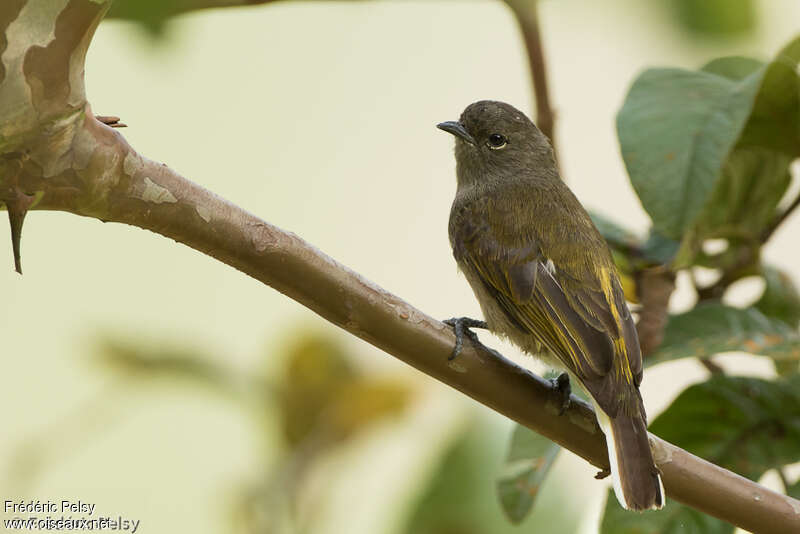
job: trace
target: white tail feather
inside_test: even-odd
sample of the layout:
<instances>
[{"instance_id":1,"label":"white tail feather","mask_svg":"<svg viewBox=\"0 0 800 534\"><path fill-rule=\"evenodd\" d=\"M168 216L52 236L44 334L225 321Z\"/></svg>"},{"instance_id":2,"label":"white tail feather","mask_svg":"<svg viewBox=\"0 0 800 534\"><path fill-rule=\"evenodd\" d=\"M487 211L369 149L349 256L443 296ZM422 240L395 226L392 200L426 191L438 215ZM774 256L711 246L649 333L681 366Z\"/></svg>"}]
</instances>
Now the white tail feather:
<instances>
[{"instance_id":1,"label":"white tail feather","mask_svg":"<svg viewBox=\"0 0 800 534\"><path fill-rule=\"evenodd\" d=\"M631 505L626 499L622 486L619 474L616 440L609 417L597 404L593 402L599 425L605 434L609 458L612 483L616 497L621 506L626 509L632 509ZM663 508L665 493L661 476L657 475L661 498L660 505L655 503L648 509L655 510Z\"/></svg>"},{"instance_id":2,"label":"white tail feather","mask_svg":"<svg viewBox=\"0 0 800 534\"><path fill-rule=\"evenodd\" d=\"M621 506L626 509L630 509L630 506L625 497L621 484L619 473L615 439L611 426L609 417L597 404L593 402L598 422L605 436L608 450L608 456L610 464L611 478L614 491L617 499Z\"/></svg>"}]
</instances>

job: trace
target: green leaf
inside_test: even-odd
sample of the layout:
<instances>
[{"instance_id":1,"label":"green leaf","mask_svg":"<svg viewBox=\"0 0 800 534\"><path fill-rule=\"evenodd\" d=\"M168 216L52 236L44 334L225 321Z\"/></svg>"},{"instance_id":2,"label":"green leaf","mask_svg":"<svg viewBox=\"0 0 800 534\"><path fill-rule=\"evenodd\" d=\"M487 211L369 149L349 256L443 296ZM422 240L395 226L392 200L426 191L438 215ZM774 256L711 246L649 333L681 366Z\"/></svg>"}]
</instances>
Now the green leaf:
<instances>
[{"instance_id":1,"label":"green leaf","mask_svg":"<svg viewBox=\"0 0 800 534\"><path fill-rule=\"evenodd\" d=\"M646 241L642 246L642 253L645 258L657 264L666 264L670 263L678 251L679 245L677 241L667 238L655 229L651 228Z\"/></svg>"},{"instance_id":2,"label":"green leaf","mask_svg":"<svg viewBox=\"0 0 800 534\"><path fill-rule=\"evenodd\" d=\"M633 84L617 117L617 129L623 157L634 188L657 229L667 237L678 239L692 224L705 205L714 188L725 160L738 139L752 108L759 85L761 70L738 83L714 74L676 69L650 69L641 74Z\"/></svg>"},{"instance_id":3,"label":"green leaf","mask_svg":"<svg viewBox=\"0 0 800 534\"><path fill-rule=\"evenodd\" d=\"M594 224L614 252L625 254L625 262L615 260L620 269L620 262L631 267L624 272L632 272L636 267L641 268L647 265L668 263L678 250L679 243L666 237L655 229L651 228L645 240L640 238L638 234L624 227L606 216L590 210L590 215Z\"/></svg>"},{"instance_id":4,"label":"green leaf","mask_svg":"<svg viewBox=\"0 0 800 534\"><path fill-rule=\"evenodd\" d=\"M791 180L789 169L792 160L800 155L800 81L796 69L800 56L800 39L796 39L780 52L775 60L763 67L758 67L758 62L742 58L725 58L711 62L703 68L706 72L713 71L742 84L760 78L760 86L751 113L734 149L724 163L719 180L707 205L698 216L695 224L686 231L682 249L686 263L691 263L706 239L718 237L729 239L731 255L739 257L746 253L742 248L756 249L760 247L763 231L775 219L778 204L786 191Z\"/></svg>"},{"instance_id":5,"label":"green leaf","mask_svg":"<svg viewBox=\"0 0 800 534\"><path fill-rule=\"evenodd\" d=\"M727 159L722 169L722 175L707 205L700 215L693 231L694 238L698 244L707 239L720 238L727 238L735 247L738 240L746 246L758 241L763 230L774 218L778 204L785 193L791 181L789 167L793 158L783 152L751 146L738 148Z\"/></svg>"},{"instance_id":6,"label":"green leaf","mask_svg":"<svg viewBox=\"0 0 800 534\"><path fill-rule=\"evenodd\" d=\"M670 0L679 22L687 29L698 34L713 36L737 36L753 29L756 21L756 10L753 4L753 0Z\"/></svg>"},{"instance_id":7,"label":"green leaf","mask_svg":"<svg viewBox=\"0 0 800 534\"><path fill-rule=\"evenodd\" d=\"M382 378L363 373L353 363L339 340L329 335L299 330L287 350L286 368L278 390L277 404L283 424L284 435L290 445L297 446L313 435L315 439L315 450L336 445L371 427L384 418L401 413L409 403L413 390L402 380L395 378Z\"/></svg>"},{"instance_id":8,"label":"green leaf","mask_svg":"<svg viewBox=\"0 0 800 534\"><path fill-rule=\"evenodd\" d=\"M800 325L800 293L789 275L783 270L770 266L764 266L762 274L765 280L765 288L760 298L754 306L768 317L778 319L796 328Z\"/></svg>"},{"instance_id":9,"label":"green leaf","mask_svg":"<svg viewBox=\"0 0 800 534\"><path fill-rule=\"evenodd\" d=\"M109 12L107 18L119 18L137 23L153 38L163 38L168 18L186 10L186 6L180 5L187 3L176 0L115 0Z\"/></svg>"},{"instance_id":10,"label":"green leaf","mask_svg":"<svg viewBox=\"0 0 800 534\"><path fill-rule=\"evenodd\" d=\"M664 508L657 512L649 512L638 514L622 509L615 498L613 491L609 490L600 530L601 534L729 534L734 531L734 527L727 523L672 500L668 499Z\"/></svg>"},{"instance_id":11,"label":"green leaf","mask_svg":"<svg viewBox=\"0 0 800 534\"><path fill-rule=\"evenodd\" d=\"M765 280L765 288L760 299L753 305L766 316L772 319L776 319L784 322L796 329L800 326L800 293L787 273L777 268L769 266L763 266L762 274ZM800 361L795 360L777 359L773 363L779 375L786 375L800 372Z\"/></svg>"},{"instance_id":12,"label":"green leaf","mask_svg":"<svg viewBox=\"0 0 800 534\"><path fill-rule=\"evenodd\" d=\"M705 357L722 352L741 351L778 358L797 361L800 357L800 334L782 321L766 317L762 312L755 308L740 309L724 305L718 302L708 302L699 304L688 312L670 316L666 326L662 343L657 350L646 359L645 363L649 366L675 359L687 357Z\"/></svg>"},{"instance_id":13,"label":"green leaf","mask_svg":"<svg viewBox=\"0 0 800 534\"><path fill-rule=\"evenodd\" d=\"M681 393L668 409L652 422L650 429L653 433L701 457L753 480L757 480L767 470L800 461L800 376L794 375L786 379L771 381L750 377L737 377L720 375L688 388Z\"/></svg>"},{"instance_id":14,"label":"green leaf","mask_svg":"<svg viewBox=\"0 0 800 534\"><path fill-rule=\"evenodd\" d=\"M800 499L800 479L787 488L786 494L796 499Z\"/></svg>"},{"instance_id":15,"label":"green leaf","mask_svg":"<svg viewBox=\"0 0 800 534\"><path fill-rule=\"evenodd\" d=\"M620 249L626 251L639 246L640 240L636 233L624 227L602 214L590 210L590 216L596 227L612 248Z\"/></svg>"},{"instance_id":16,"label":"green leaf","mask_svg":"<svg viewBox=\"0 0 800 534\"><path fill-rule=\"evenodd\" d=\"M800 82L797 69L800 61L800 36L792 41L776 55L775 59L767 65L752 112L739 142L739 146L754 146L776 150L793 158L800 156Z\"/></svg>"},{"instance_id":17,"label":"green leaf","mask_svg":"<svg viewBox=\"0 0 800 534\"><path fill-rule=\"evenodd\" d=\"M716 228L718 220L737 222L735 230L745 229L756 236L785 188L787 161L800 155L800 84L796 70L800 55L800 37L781 51L774 61L760 67L752 60L741 58L725 58L709 63L703 70L695 72L678 69L651 69L640 75L634 83L617 118L618 134L624 160L633 185L656 228L667 237L678 239L688 232L697 245L705 236L696 229L698 219L710 219L704 229ZM757 227L751 219L742 222L735 216L742 213L740 194L752 194L758 218ZM731 195L738 199L730 213L723 210Z\"/></svg>"},{"instance_id":18,"label":"green leaf","mask_svg":"<svg viewBox=\"0 0 800 534\"><path fill-rule=\"evenodd\" d=\"M209 356L191 348L161 342L157 343L140 340L136 341L110 337L99 340L98 355L99 363L109 366L113 371L121 373L128 377L148 379L161 378L184 380L224 393L235 393L239 387L237 378L226 368L219 365Z\"/></svg>"},{"instance_id":19,"label":"green leaf","mask_svg":"<svg viewBox=\"0 0 800 534\"><path fill-rule=\"evenodd\" d=\"M502 507L511 522L517 524L524 520L533 507L534 501L561 448L559 445L524 427L517 425L514 431L506 464L503 471L497 482L498 493Z\"/></svg>"},{"instance_id":20,"label":"green leaf","mask_svg":"<svg viewBox=\"0 0 800 534\"><path fill-rule=\"evenodd\" d=\"M509 427L495 419L477 417L470 419L461 432L443 449L439 439L430 444L441 452L435 456L425 484L417 489L405 524L393 530L406 534L571 534L578 532L582 514L562 504L574 497L573 481L554 477L537 497L537 505L521 526L511 524L499 505L496 494L497 460L504 454L507 443L497 435Z\"/></svg>"},{"instance_id":21,"label":"green leaf","mask_svg":"<svg viewBox=\"0 0 800 534\"><path fill-rule=\"evenodd\" d=\"M747 57L737 56L730 56L728 57L718 58L711 61L701 68L702 71L712 73L736 81L740 80L748 76L765 65L759 60Z\"/></svg>"}]
</instances>

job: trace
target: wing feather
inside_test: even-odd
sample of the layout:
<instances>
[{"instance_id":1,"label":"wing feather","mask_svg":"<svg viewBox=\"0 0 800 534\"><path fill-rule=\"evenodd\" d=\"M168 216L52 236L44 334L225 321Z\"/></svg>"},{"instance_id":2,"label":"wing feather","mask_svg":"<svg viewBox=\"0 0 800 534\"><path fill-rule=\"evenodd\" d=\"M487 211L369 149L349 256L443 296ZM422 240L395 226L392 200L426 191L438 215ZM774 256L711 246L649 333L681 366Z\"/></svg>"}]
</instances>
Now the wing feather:
<instances>
[{"instance_id":1,"label":"wing feather","mask_svg":"<svg viewBox=\"0 0 800 534\"><path fill-rule=\"evenodd\" d=\"M610 416L617 412L619 401L614 384L619 382L638 383L641 379L641 361L634 326L612 264L589 265L553 254L530 230L513 232L513 241L497 235L486 219L488 211L483 206L466 217L459 217L455 228L451 228L451 238L456 258L477 273L481 281L511 322L523 332L531 335L587 386L593 396Z\"/></svg>"}]
</instances>

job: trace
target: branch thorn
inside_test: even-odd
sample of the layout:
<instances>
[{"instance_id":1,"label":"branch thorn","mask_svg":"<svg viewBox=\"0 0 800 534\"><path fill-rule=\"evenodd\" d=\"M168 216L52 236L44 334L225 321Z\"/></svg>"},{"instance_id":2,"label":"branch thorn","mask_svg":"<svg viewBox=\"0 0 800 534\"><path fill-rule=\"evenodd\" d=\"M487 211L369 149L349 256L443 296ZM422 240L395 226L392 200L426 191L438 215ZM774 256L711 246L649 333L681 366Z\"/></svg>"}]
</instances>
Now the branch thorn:
<instances>
[{"instance_id":1,"label":"branch thorn","mask_svg":"<svg viewBox=\"0 0 800 534\"><path fill-rule=\"evenodd\" d=\"M34 201L34 196L25 194L16 186L12 191L12 197L5 199L5 201L8 213L11 231L12 246L14 258L15 269L17 273L22 274L20 249L21 243L21 237L23 222L28 210Z\"/></svg>"},{"instance_id":2,"label":"branch thorn","mask_svg":"<svg viewBox=\"0 0 800 534\"><path fill-rule=\"evenodd\" d=\"M121 120L120 117L114 116L108 116L96 115L95 118L102 123L107 125L113 128L118 128L127 127L127 124L119 122Z\"/></svg>"}]
</instances>

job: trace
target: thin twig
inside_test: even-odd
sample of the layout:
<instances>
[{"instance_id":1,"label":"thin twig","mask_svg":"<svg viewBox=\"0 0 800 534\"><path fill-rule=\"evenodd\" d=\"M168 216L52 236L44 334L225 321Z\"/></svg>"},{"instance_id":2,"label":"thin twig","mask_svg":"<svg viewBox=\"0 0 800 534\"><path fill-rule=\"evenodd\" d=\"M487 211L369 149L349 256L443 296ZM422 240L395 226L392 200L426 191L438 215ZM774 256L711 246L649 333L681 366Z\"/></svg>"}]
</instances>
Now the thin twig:
<instances>
[{"instance_id":1,"label":"thin twig","mask_svg":"<svg viewBox=\"0 0 800 534\"><path fill-rule=\"evenodd\" d=\"M728 287L739 280L745 277L759 273L759 256L760 250L756 247L749 245L745 245L738 252L738 257L734 263L725 269L720 279L708 286L696 288L699 301L717 300L721 299Z\"/></svg>"},{"instance_id":2,"label":"thin twig","mask_svg":"<svg viewBox=\"0 0 800 534\"><path fill-rule=\"evenodd\" d=\"M713 375L720 375L725 374L725 369L713 361L709 358L699 358L699 362Z\"/></svg>"},{"instance_id":3,"label":"thin twig","mask_svg":"<svg viewBox=\"0 0 800 534\"><path fill-rule=\"evenodd\" d=\"M766 242L783 222L790 216L792 212L800 206L800 195L799 193L796 199L779 215L774 219L764 231L761 236L761 241Z\"/></svg>"},{"instance_id":4,"label":"thin twig","mask_svg":"<svg viewBox=\"0 0 800 534\"><path fill-rule=\"evenodd\" d=\"M557 155L555 139L555 115L551 105L546 65L538 18L538 0L504 0L514 14L520 28L527 52L536 106L536 123L540 130L549 138L557 161Z\"/></svg>"}]
</instances>

